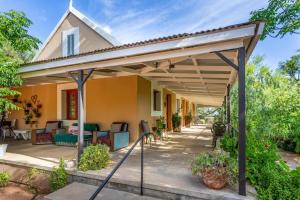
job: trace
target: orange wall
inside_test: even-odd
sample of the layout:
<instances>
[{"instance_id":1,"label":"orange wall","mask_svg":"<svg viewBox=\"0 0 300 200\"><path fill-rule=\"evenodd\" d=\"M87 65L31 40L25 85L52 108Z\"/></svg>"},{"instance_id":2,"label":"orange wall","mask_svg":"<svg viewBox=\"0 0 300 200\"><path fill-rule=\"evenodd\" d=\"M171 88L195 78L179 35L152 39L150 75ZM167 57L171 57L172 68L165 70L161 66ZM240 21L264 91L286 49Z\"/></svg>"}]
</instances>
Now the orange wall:
<instances>
[{"instance_id":1,"label":"orange wall","mask_svg":"<svg viewBox=\"0 0 300 200\"><path fill-rule=\"evenodd\" d=\"M129 123L130 139L131 142L135 141L138 137L140 132L139 125L140 121L143 120L151 121L151 82L139 76L127 76L125 77L118 77L88 80L85 87L86 101L86 122L95 123L99 124L102 130L109 130L111 126L112 122L123 121ZM22 93L21 100L30 100L31 96L38 95L38 98L43 106L41 110L42 116L39 121L38 128L44 127L47 120L57 120L57 84L52 84L50 85L43 85L28 87L23 87L18 90ZM17 128L31 128L30 125L25 125L24 120L24 113L22 109L21 111L14 111L9 118L17 118L18 120ZM32 128L36 128L34 125Z\"/></svg>"},{"instance_id":2,"label":"orange wall","mask_svg":"<svg viewBox=\"0 0 300 200\"><path fill-rule=\"evenodd\" d=\"M8 117L11 119L17 119L16 126L20 129L40 128L44 128L47 120L56 120L57 115L56 110L57 112L57 104L56 85L54 84L47 84L49 85L44 85L23 87L18 89L17 90L21 92L21 97L20 95L19 100L24 101L24 100L29 101L31 101L31 96L37 95L37 99L39 100L42 107L40 110L41 114L41 118L39 118L37 126L35 125L32 126L25 124L24 119L24 113L23 109L16 111L12 111L11 115ZM22 105L18 104L20 108Z\"/></svg>"},{"instance_id":3,"label":"orange wall","mask_svg":"<svg viewBox=\"0 0 300 200\"><path fill-rule=\"evenodd\" d=\"M132 141L135 137L136 139L137 125L137 78L136 76L129 76L125 77L119 77L90 80L86 83L86 122L94 122L100 124L101 130L109 130L112 122L121 121L128 122L131 139Z\"/></svg>"},{"instance_id":4,"label":"orange wall","mask_svg":"<svg viewBox=\"0 0 300 200\"><path fill-rule=\"evenodd\" d=\"M148 121L149 123L150 129L153 125L151 123L152 119L151 118L151 82L141 77L138 77L138 91L137 95L138 103L138 124L142 120Z\"/></svg>"}]
</instances>

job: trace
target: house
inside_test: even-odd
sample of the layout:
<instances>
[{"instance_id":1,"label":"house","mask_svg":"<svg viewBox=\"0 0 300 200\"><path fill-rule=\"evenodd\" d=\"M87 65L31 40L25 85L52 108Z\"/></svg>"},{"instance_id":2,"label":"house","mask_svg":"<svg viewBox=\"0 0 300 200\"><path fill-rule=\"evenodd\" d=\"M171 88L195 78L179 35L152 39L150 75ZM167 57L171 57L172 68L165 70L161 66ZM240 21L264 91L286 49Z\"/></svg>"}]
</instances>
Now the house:
<instances>
[{"instance_id":1,"label":"house","mask_svg":"<svg viewBox=\"0 0 300 200\"><path fill-rule=\"evenodd\" d=\"M182 116L188 115L190 112L195 116L196 104L188 96L180 95L169 89L148 78L151 74L144 77L137 75L140 70L141 66L135 66L123 68L105 69L93 73L91 80L88 80L84 89L85 93L85 121L98 123L101 127L101 129L108 130L112 122L117 121L125 121L129 123L130 135L130 140L133 141L139 136L139 122L143 119L149 121L154 127L156 124L155 120L161 116L165 117L168 131L172 129L171 114L180 111ZM111 48L120 45L118 41L94 22L73 7L71 5L35 56L32 63L42 63L62 57L71 57L102 49ZM45 76L39 80L24 79L24 86L18 89L22 93L21 100L31 100L31 97L36 97L42 106L40 118L34 120L34 124L26 122L23 110L12 112L11 118L17 118L17 128L21 129L36 128L43 128L47 120L63 120L65 127L76 121L78 116L77 101L78 101L77 86L73 80L56 75Z\"/></svg>"},{"instance_id":2,"label":"house","mask_svg":"<svg viewBox=\"0 0 300 200\"><path fill-rule=\"evenodd\" d=\"M239 90L239 193L245 196L245 151L246 147L245 138L245 65L257 43L264 27L264 22L250 22L194 33L186 33L123 45L119 44L115 38L70 5L67 11L43 45L32 62L21 67L20 72L25 84L18 89L22 94L20 99L39 103L41 115L33 124L26 124L24 111L13 111L10 117L18 119L17 128L27 128L44 127L46 120L62 120L66 126L78 120L81 128L84 121L100 124L102 130L109 129L112 122L117 121L125 121L129 123L130 141L135 141L139 136L139 124L141 120L146 120L154 127L156 121L161 115L165 118L168 130L172 130L172 114L178 111L182 117L182 126L188 125L184 117L190 115L195 116L197 104L209 106L221 106L226 98L229 103L228 94L231 86L238 80ZM83 131L80 129L80 148ZM227 124L230 125L230 117Z\"/></svg>"}]
</instances>

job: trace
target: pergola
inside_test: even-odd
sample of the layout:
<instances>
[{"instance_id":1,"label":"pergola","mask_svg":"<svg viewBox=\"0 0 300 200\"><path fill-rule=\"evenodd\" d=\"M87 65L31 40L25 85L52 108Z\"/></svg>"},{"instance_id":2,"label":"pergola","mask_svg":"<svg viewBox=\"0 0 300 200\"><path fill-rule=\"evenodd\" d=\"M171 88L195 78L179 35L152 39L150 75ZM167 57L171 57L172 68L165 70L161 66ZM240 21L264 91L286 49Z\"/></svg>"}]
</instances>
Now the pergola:
<instances>
[{"instance_id":1,"label":"pergola","mask_svg":"<svg viewBox=\"0 0 300 200\"><path fill-rule=\"evenodd\" d=\"M239 115L238 125L239 137L239 154L238 158L239 168L239 194L246 195L246 188L245 165L246 161L245 98L245 65L258 41L264 27L264 23L260 22L250 22L221 28L189 34L182 34L108 48L72 56L29 63L23 66L20 70L21 75L25 81L24 85L31 85L43 83L60 83L76 81L78 85L79 105L79 135L78 156L80 156L83 150L83 137L84 109L83 86L87 79L94 79L120 76L137 75L156 82L161 85L176 93L189 98L200 104L208 106L221 106L225 97L229 108L230 104L229 92L231 87L238 79L239 93L238 91ZM227 123L230 128L230 109L227 108Z\"/></svg>"}]
</instances>

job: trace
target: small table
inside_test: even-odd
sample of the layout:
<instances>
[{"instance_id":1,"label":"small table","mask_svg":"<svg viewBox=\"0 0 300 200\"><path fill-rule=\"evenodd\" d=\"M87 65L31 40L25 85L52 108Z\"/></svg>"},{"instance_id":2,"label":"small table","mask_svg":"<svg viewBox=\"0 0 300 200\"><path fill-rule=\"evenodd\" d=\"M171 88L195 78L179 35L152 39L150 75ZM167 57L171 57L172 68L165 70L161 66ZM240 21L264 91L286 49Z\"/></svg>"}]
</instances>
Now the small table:
<instances>
[{"instance_id":1,"label":"small table","mask_svg":"<svg viewBox=\"0 0 300 200\"><path fill-rule=\"evenodd\" d=\"M16 139L20 137L21 137L25 140L31 139L31 130L25 129L15 129L14 131L15 135L14 138Z\"/></svg>"}]
</instances>

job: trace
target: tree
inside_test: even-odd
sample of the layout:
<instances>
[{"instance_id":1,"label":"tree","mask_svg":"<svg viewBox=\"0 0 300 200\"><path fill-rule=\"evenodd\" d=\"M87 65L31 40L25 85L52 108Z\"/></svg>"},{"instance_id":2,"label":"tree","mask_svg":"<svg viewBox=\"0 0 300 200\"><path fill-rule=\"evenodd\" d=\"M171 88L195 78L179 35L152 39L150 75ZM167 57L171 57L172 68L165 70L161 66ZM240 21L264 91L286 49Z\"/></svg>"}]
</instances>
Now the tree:
<instances>
[{"instance_id":1,"label":"tree","mask_svg":"<svg viewBox=\"0 0 300 200\"><path fill-rule=\"evenodd\" d=\"M300 0L269 0L268 6L265 8L250 12L251 18L250 16L250 21L254 21L261 20L265 21L266 23L261 39L265 39L267 35L274 37L282 37L289 33L292 34L300 34L299 30L300 28Z\"/></svg>"},{"instance_id":2,"label":"tree","mask_svg":"<svg viewBox=\"0 0 300 200\"><path fill-rule=\"evenodd\" d=\"M293 56L288 60L283 62L280 62L279 64L280 70L292 78L294 78L299 81L300 79L300 54L298 54Z\"/></svg>"},{"instance_id":3,"label":"tree","mask_svg":"<svg viewBox=\"0 0 300 200\"><path fill-rule=\"evenodd\" d=\"M14 110L19 108L9 99L12 97L21 94L13 88L22 85L22 81L20 75L18 75L18 69L20 65L28 61L32 58L34 50L36 50L40 41L36 38L28 34L28 29L32 23L26 16L23 12L13 11L15 10L11 10L7 12L0 12L0 112L3 113L10 110Z\"/></svg>"}]
</instances>

